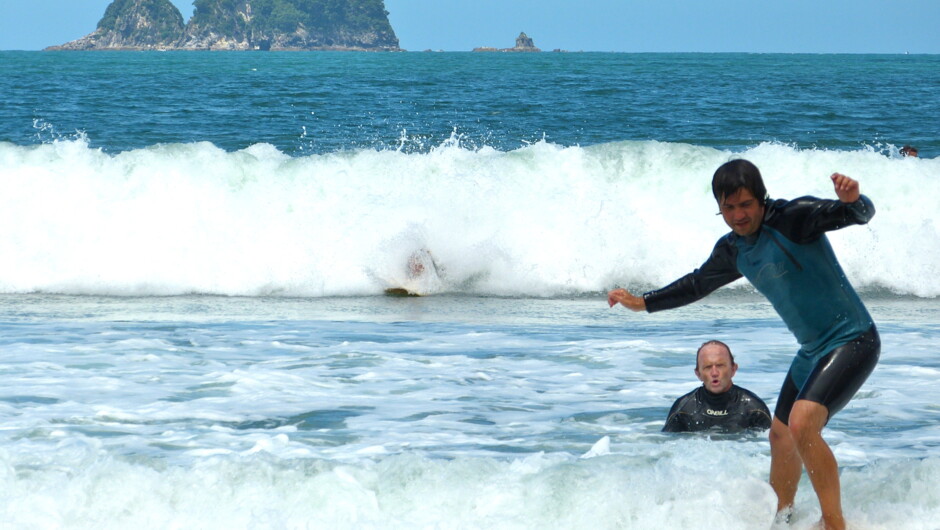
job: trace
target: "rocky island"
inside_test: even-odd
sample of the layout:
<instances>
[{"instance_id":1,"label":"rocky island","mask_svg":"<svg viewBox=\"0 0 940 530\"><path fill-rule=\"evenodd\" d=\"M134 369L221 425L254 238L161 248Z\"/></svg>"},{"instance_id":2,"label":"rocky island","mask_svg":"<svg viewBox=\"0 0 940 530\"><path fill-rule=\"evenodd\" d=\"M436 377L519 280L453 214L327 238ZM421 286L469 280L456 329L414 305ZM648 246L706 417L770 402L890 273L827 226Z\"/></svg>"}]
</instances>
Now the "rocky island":
<instances>
[{"instance_id":1,"label":"rocky island","mask_svg":"<svg viewBox=\"0 0 940 530\"><path fill-rule=\"evenodd\" d=\"M541 52L541 50L534 45L533 39L527 36L525 32L521 32L516 39L514 48L505 48L501 49L490 47L481 47L475 48L471 51L478 52Z\"/></svg>"},{"instance_id":2,"label":"rocky island","mask_svg":"<svg viewBox=\"0 0 940 530\"><path fill-rule=\"evenodd\" d=\"M114 0L108 7L94 32L80 39L45 49L50 50L335 50L400 51L399 42L390 24L383 0L195 0L193 17L185 25L181 12L168 0Z\"/></svg>"}]
</instances>

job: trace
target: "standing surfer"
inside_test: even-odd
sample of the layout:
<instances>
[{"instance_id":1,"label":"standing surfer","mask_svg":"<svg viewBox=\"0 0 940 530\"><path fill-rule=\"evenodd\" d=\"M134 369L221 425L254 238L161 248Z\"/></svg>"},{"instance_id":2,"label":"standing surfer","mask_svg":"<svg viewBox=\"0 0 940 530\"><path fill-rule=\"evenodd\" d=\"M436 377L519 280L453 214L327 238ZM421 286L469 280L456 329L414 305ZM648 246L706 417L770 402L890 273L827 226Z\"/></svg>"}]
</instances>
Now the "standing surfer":
<instances>
[{"instance_id":1,"label":"standing surfer","mask_svg":"<svg viewBox=\"0 0 940 530\"><path fill-rule=\"evenodd\" d=\"M745 276L770 302L801 345L782 385L770 431L771 457L770 483L778 498L778 518L786 519L791 511L803 466L805 466L821 507L823 528L844 530L837 460L821 434L830 417L843 408L871 373L880 355L880 339L869 313L846 278L824 232L870 221L875 212L873 203L860 192L859 182L839 173L830 175L838 201L803 197L791 201L769 199L759 169L747 160L734 160L721 165L713 176L712 190L724 220L732 231L721 238L702 266L665 287L637 296L622 288L607 293L610 307L619 303L632 310L653 312L682 306L698 300L722 286Z\"/></svg>"}]
</instances>

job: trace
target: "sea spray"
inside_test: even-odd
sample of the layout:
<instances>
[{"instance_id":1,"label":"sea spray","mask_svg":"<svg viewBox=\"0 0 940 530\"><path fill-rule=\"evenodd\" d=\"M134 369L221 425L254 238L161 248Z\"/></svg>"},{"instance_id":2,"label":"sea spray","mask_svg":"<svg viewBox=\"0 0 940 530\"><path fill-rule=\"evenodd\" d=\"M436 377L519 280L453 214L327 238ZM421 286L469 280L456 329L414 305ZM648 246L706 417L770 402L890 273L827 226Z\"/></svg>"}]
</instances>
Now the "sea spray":
<instances>
[{"instance_id":1,"label":"sea spray","mask_svg":"<svg viewBox=\"0 0 940 530\"><path fill-rule=\"evenodd\" d=\"M411 251L430 249L447 277L440 291L509 296L570 296L603 291L617 285L645 288L663 284L698 266L727 228L719 217L709 185L713 169L728 159L745 156L760 166L772 198L794 198L805 194L835 198L828 175L838 171L856 178L879 212L869 225L829 234L848 276L861 291L880 289L926 297L940 295L940 224L935 197L940 196L940 161L896 158L869 148L857 151L805 150L769 142L739 153L698 146L658 142L621 142L583 147L565 147L543 141L507 153L488 148L472 150L450 141L425 153L365 150L291 157L264 143L231 153L207 143L158 145L111 155L94 148L81 138L26 147L0 143L0 220L7 234L1 242L0 291L130 295L199 293L233 295L346 296L380 293L403 267Z\"/></svg>"}]
</instances>

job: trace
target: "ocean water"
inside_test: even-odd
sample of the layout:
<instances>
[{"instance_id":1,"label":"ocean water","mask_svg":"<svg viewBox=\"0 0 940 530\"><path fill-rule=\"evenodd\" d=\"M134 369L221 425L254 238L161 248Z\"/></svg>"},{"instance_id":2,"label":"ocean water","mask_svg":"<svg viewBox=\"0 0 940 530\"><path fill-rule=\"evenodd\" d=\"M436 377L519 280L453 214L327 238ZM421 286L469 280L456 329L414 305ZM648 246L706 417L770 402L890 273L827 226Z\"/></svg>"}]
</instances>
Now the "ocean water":
<instances>
[{"instance_id":1,"label":"ocean water","mask_svg":"<svg viewBox=\"0 0 940 530\"><path fill-rule=\"evenodd\" d=\"M828 174L837 171L856 177L878 210L871 224L829 234L832 244L879 326L883 342L882 362L860 392L824 432L840 463L844 508L851 526L860 529L940 529L940 395L935 382L940 372L940 140L940 59L934 56L681 54L263 53L102 53L0 52L0 472L0 528L408 528L462 529L597 528L769 528L775 506L766 436L668 435L659 432L672 400L695 387L694 351L712 337L729 342L741 367L734 381L764 397L771 407L797 346L771 307L743 281L689 307L651 315L607 308L605 292L618 285L641 291L659 286L698 266L726 229L709 194L710 173L729 158L746 157L760 166L772 197L833 196ZM809 529L820 515L809 482L804 476L791 529ZM422 248L434 255L433 279L410 284L408 257ZM389 297L383 290L407 284L426 297ZM921 158L902 158L896 150L905 143L919 147Z\"/></svg>"}]
</instances>

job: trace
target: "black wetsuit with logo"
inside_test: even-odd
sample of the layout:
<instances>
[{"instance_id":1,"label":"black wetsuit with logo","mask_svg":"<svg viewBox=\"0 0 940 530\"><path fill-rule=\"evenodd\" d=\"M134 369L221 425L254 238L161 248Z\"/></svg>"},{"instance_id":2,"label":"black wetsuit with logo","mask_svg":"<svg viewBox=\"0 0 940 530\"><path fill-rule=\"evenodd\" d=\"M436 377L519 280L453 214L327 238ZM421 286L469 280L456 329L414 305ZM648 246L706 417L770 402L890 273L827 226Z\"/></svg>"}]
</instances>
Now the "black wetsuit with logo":
<instances>
[{"instance_id":1,"label":"black wetsuit with logo","mask_svg":"<svg viewBox=\"0 0 940 530\"><path fill-rule=\"evenodd\" d=\"M768 429L772 423L770 413L765 403L753 393L733 384L729 391L719 394L710 393L703 385L676 400L669 413L663 432L689 432L709 430L726 433L733 432L740 432L751 429Z\"/></svg>"}]
</instances>

